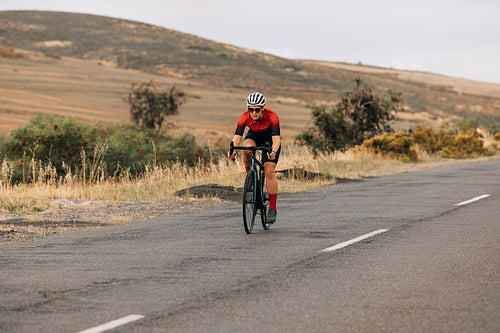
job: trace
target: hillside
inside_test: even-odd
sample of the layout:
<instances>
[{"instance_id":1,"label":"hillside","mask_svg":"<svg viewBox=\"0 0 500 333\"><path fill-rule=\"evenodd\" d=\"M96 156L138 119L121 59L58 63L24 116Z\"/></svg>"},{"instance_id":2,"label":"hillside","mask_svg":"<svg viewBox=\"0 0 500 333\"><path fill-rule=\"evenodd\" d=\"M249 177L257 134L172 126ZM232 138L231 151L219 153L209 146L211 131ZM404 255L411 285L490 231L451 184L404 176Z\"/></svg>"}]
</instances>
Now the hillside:
<instances>
[{"instance_id":1,"label":"hillside","mask_svg":"<svg viewBox=\"0 0 500 333\"><path fill-rule=\"evenodd\" d=\"M65 57L56 59L36 53L30 53L29 57L17 59L0 58L0 131L8 132L21 125L27 124L35 113L50 113L65 116L72 115L91 122L116 121L127 121L129 117L128 106L123 99L131 85L138 82L146 82L152 80L158 85L166 88L174 85L188 93L187 101L181 108L180 114L169 118L169 122L174 124L168 131L180 133L187 132L194 134L203 144L215 144L220 137L229 137L234 131L234 126L244 107L244 99L248 91L240 89L223 89L211 87L192 81L150 74L135 70L129 70L103 66L91 61ZM310 119L310 112L304 105L276 97L272 97L269 104L282 111L282 134L289 138L299 132Z\"/></svg>"},{"instance_id":2,"label":"hillside","mask_svg":"<svg viewBox=\"0 0 500 333\"><path fill-rule=\"evenodd\" d=\"M165 84L176 84L184 87L190 98L185 108L197 114L193 119L204 117L210 121L221 119L225 125L227 111L241 106L241 96L252 90L261 90L277 102L281 101L288 108L293 108L290 132L297 132L309 119L304 105L311 103L323 103L334 104L343 93L352 87L352 79L360 75L377 93L384 94L389 88L403 93L406 111L399 114L401 128L424 124L438 125L442 120L455 121L464 117L476 118L485 126L500 124L500 85L477 82L421 72L403 71L366 66L302 60L290 60L211 41L163 28L141 23L93 15L53 12L25 11L0 11L0 46L33 52L29 59L0 59L4 75L0 79L0 117L9 118L7 111L29 114L42 105L52 105L61 113L67 112L86 115L77 105L85 104L90 118L127 119L126 106L121 99L127 86L138 80L154 79ZM16 93L37 107L6 106ZM65 108L50 98L56 98L70 104ZM89 66L92 72L87 75L84 69ZM25 66L24 78L19 68ZM94 84L100 87L100 93L95 90ZM218 130L228 131L219 124ZM121 116L112 116L117 111Z\"/></svg>"}]
</instances>

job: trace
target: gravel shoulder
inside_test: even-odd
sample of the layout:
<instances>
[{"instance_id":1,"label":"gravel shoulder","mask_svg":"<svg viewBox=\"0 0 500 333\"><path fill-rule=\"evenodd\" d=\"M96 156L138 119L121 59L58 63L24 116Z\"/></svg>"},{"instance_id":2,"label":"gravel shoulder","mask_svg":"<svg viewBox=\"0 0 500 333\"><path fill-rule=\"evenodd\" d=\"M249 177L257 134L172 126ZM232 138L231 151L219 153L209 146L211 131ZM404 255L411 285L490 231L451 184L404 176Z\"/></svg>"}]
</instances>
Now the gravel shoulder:
<instances>
[{"instance_id":1,"label":"gravel shoulder","mask_svg":"<svg viewBox=\"0 0 500 333\"><path fill-rule=\"evenodd\" d=\"M124 225L137 220L148 219L160 216L183 213L227 204L229 202L216 199L180 199L161 203L139 202L119 202L85 201L56 200L51 203L51 208L41 212L20 213L6 212L0 212L0 245L14 242L31 240L84 229L90 229L118 225Z\"/></svg>"}]
</instances>

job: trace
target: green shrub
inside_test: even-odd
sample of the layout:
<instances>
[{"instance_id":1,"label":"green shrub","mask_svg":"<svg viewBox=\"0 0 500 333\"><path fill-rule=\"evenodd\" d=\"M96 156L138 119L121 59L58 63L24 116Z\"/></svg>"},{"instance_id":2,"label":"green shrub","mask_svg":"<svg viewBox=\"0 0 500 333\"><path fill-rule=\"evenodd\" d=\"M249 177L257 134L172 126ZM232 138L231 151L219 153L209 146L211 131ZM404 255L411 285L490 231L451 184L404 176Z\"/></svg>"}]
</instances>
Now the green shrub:
<instances>
[{"instance_id":1,"label":"green shrub","mask_svg":"<svg viewBox=\"0 0 500 333\"><path fill-rule=\"evenodd\" d=\"M407 136L404 132L399 132L397 133L387 133L383 135L374 137L364 141L361 147L373 151L377 154L400 160L404 162L418 161L418 157L414 147L414 143L412 138Z\"/></svg>"},{"instance_id":2,"label":"green shrub","mask_svg":"<svg viewBox=\"0 0 500 333\"><path fill-rule=\"evenodd\" d=\"M0 146L0 150L12 163L14 169L12 178L14 182L31 182L36 181L35 172L34 168L45 168L52 178L66 175L71 168L73 173L77 172L87 180L92 181L99 177L108 177L118 175L125 171L132 176L136 176L142 173L147 166L158 165L167 166L171 163L179 161L191 166L201 161L207 161L209 153L195 144L195 139L192 135L186 134L178 138L171 137L163 130L145 129L139 126L131 124L112 124L104 126L91 124L73 119L54 116L37 115L27 126L14 130L9 138Z\"/></svg>"},{"instance_id":3,"label":"green shrub","mask_svg":"<svg viewBox=\"0 0 500 333\"><path fill-rule=\"evenodd\" d=\"M7 133L6 133L2 131L0 131L0 146L5 143L8 139L8 137Z\"/></svg>"},{"instance_id":4,"label":"green shrub","mask_svg":"<svg viewBox=\"0 0 500 333\"><path fill-rule=\"evenodd\" d=\"M484 147L483 141L480 139L480 135L475 128L471 128L464 133L456 134L447 134L444 130L436 131L431 127L418 127L413 136L414 141L425 152L447 158L456 158L460 159L477 157L483 155L492 155L493 153Z\"/></svg>"},{"instance_id":5,"label":"green shrub","mask_svg":"<svg viewBox=\"0 0 500 333\"><path fill-rule=\"evenodd\" d=\"M465 118L467 119L463 119L457 122L456 126L458 130L459 133L465 133L472 129L476 130L479 126L479 122L475 119L471 118Z\"/></svg>"},{"instance_id":6,"label":"green shrub","mask_svg":"<svg viewBox=\"0 0 500 333\"><path fill-rule=\"evenodd\" d=\"M102 139L98 129L90 124L77 121L71 118L65 118L48 115L38 115L33 118L29 124L13 131L9 139L2 146L2 150L10 160L17 161L23 160L25 165L27 160L41 161L45 164L50 163L56 167L59 174L63 172L63 162L67 165L73 167L77 166L81 160L81 151L93 151L97 142L102 143Z\"/></svg>"},{"instance_id":7,"label":"green shrub","mask_svg":"<svg viewBox=\"0 0 500 333\"><path fill-rule=\"evenodd\" d=\"M314 119L314 126L303 132L296 137L297 142L308 145L315 151L319 150L326 151L345 150L346 148L362 144L364 140L388 132L394 132L389 122L395 118L394 112L401 108L402 100L401 93L389 90L389 98L382 98L374 94L369 86L359 78L355 78L356 85L353 90L346 93L336 107L327 110L327 106L312 106L312 115Z\"/></svg>"},{"instance_id":8,"label":"green shrub","mask_svg":"<svg viewBox=\"0 0 500 333\"><path fill-rule=\"evenodd\" d=\"M160 129L166 117L169 115L177 114L179 108L183 103L185 99L185 93L174 86L167 90L160 90L151 80L150 82L137 85L133 84L125 100L129 103L132 120L137 124L149 129Z\"/></svg>"},{"instance_id":9,"label":"green shrub","mask_svg":"<svg viewBox=\"0 0 500 333\"><path fill-rule=\"evenodd\" d=\"M456 135L460 133L465 133L469 130L472 129L476 129L479 127L479 123L476 119L472 118L465 118L460 120L455 124L451 124L448 122L443 122L440 127L440 130L442 130L447 134L454 134Z\"/></svg>"},{"instance_id":10,"label":"green shrub","mask_svg":"<svg viewBox=\"0 0 500 333\"><path fill-rule=\"evenodd\" d=\"M190 166L195 165L200 159L205 161L204 151L195 144L195 139L191 134L186 134L178 138L174 138L166 134L166 132L149 129L143 129L135 125L127 124L120 124L108 127L109 135L107 140L107 144L109 148L104 160L109 170L128 169L132 175L136 175L143 171L146 165L167 165L173 162L180 161L185 163Z\"/></svg>"}]
</instances>

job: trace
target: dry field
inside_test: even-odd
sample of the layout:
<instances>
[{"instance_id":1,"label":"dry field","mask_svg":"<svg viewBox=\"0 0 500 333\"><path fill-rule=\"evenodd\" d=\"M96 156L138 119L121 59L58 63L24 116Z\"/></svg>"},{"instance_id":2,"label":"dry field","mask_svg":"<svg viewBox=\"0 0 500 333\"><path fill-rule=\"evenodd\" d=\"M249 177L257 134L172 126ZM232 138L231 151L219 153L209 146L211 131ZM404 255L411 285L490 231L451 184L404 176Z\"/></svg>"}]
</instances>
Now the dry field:
<instances>
[{"instance_id":1,"label":"dry field","mask_svg":"<svg viewBox=\"0 0 500 333\"><path fill-rule=\"evenodd\" d=\"M169 87L174 85L184 90L188 96L187 102L181 107L180 114L170 118L173 134L188 132L196 136L200 144L209 145L222 138L227 139L232 135L237 118L245 108L244 99L249 91L240 89L210 88L197 82L191 82L186 80L149 74L134 70L119 69L108 63L63 57L56 59L31 52L29 58L12 59L0 58L0 131L9 132L19 126L26 124L35 113L53 113L65 116L74 116L91 122L120 121L129 121L128 106L123 100L132 84L152 80L161 86ZM500 85L473 81L414 71L404 71L348 64L313 62L318 65L351 70L355 73L367 73L394 76L404 80L451 87L454 91L467 94L500 97ZM280 114L284 143L291 141L294 135L307 128L311 122L310 111L305 106L307 102L284 96L274 96L270 95L268 105ZM402 129L417 125L439 126L442 121L457 121L458 117L445 114L422 112L406 112L397 114L400 121L395 124L396 129Z\"/></svg>"},{"instance_id":2,"label":"dry field","mask_svg":"<svg viewBox=\"0 0 500 333\"><path fill-rule=\"evenodd\" d=\"M33 55L26 59L12 59L0 58L0 131L9 132L19 126L26 124L35 113L52 113L65 116L74 116L90 122L121 121L129 121L128 106L123 100L132 84L153 80L157 85L169 87L174 85L186 92L188 96L187 102L180 108L180 114L169 119L173 126L170 130L174 133L189 132L196 136L201 144L210 144L222 137L227 139L232 135L237 119L246 107L244 103L248 91L227 90L204 87L194 82L148 74L133 70L126 70L102 65L94 62L69 58L55 59L39 55ZM297 133L303 129L310 119L310 113L304 105L293 100L289 101L284 98L269 96L268 106L277 110L280 114L284 139L290 139Z\"/></svg>"}]
</instances>

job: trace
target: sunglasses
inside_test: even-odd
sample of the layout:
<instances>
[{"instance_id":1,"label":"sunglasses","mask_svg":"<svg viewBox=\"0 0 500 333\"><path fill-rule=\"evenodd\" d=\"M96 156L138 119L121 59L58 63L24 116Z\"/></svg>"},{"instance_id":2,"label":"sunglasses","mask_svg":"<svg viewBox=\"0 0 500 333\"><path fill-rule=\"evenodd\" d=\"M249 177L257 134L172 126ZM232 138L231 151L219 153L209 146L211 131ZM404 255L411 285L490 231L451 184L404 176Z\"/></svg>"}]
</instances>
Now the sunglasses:
<instances>
[{"instance_id":1,"label":"sunglasses","mask_svg":"<svg viewBox=\"0 0 500 333\"><path fill-rule=\"evenodd\" d=\"M257 113L261 112L263 108L261 107L259 108L249 108L248 111L251 112Z\"/></svg>"}]
</instances>

